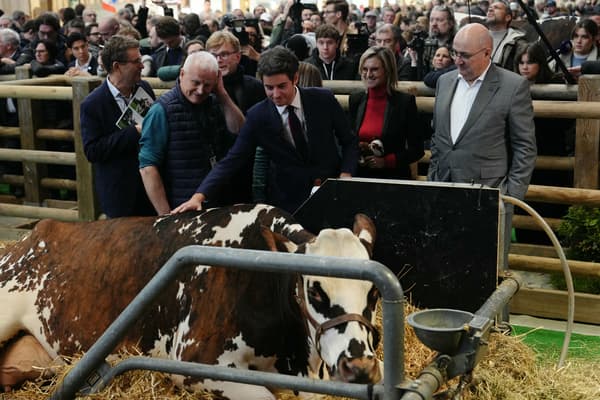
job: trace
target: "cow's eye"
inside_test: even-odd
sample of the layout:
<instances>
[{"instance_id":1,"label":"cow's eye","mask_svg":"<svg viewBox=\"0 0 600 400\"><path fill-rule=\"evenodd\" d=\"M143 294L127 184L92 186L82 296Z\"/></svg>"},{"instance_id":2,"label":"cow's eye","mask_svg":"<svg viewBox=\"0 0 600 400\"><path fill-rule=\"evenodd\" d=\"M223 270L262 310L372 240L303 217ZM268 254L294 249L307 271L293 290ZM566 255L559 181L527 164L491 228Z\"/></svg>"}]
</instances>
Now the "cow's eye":
<instances>
[{"instance_id":1,"label":"cow's eye","mask_svg":"<svg viewBox=\"0 0 600 400\"><path fill-rule=\"evenodd\" d=\"M309 288L308 288L307 292L309 300L314 303L315 302L321 303L323 301L321 295L320 291L316 289L313 287Z\"/></svg>"}]
</instances>

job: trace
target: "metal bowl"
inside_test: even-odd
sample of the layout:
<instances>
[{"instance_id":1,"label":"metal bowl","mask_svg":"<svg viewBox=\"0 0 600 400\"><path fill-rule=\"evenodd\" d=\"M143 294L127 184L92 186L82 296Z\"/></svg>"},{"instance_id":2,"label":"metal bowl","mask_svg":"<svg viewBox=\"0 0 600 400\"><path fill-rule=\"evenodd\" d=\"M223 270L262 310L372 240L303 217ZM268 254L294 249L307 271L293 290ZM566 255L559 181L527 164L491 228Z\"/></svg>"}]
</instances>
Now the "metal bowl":
<instances>
[{"instance_id":1,"label":"metal bowl","mask_svg":"<svg viewBox=\"0 0 600 400\"><path fill-rule=\"evenodd\" d=\"M414 330L416 335L423 344L433 350L443 354L453 355L459 350L459 346L462 336L466 331L466 325L474 316L472 313L459 310L449 309L429 309L411 313L407 318L407 322Z\"/></svg>"}]
</instances>

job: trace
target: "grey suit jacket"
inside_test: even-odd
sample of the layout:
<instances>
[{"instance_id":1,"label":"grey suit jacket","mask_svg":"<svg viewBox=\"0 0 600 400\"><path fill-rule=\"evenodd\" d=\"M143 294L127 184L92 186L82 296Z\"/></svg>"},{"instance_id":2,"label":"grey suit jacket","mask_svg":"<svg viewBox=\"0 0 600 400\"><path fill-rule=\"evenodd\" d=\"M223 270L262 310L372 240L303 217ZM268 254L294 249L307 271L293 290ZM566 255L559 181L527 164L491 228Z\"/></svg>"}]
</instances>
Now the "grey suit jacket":
<instances>
[{"instance_id":1,"label":"grey suit jacket","mask_svg":"<svg viewBox=\"0 0 600 400\"><path fill-rule=\"evenodd\" d=\"M537 153L535 137L534 117L529 85L525 79L514 73L495 66L491 65L474 102L465 124L458 137L456 143L452 143L450 131L450 112L452 100L458 81L458 70L445 74L438 80L433 117L434 132L431 143L431 159L428 176L431 181L474 183L501 188L502 193L521 199L525 196L533 170Z\"/></svg>"}]
</instances>

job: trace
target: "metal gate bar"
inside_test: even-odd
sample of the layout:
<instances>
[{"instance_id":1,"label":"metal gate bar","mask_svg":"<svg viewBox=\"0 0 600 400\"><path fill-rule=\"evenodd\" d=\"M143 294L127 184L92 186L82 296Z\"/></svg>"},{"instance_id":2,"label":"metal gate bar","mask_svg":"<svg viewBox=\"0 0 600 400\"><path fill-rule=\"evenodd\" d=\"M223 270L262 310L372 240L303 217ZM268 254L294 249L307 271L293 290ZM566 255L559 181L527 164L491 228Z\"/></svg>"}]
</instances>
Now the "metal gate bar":
<instances>
[{"instance_id":1,"label":"metal gate bar","mask_svg":"<svg viewBox=\"0 0 600 400\"><path fill-rule=\"evenodd\" d=\"M384 342L384 400L392 400L398 398L398 386L404 379L403 351L404 339L403 291L397 278L386 266L371 260L362 260L334 257L322 257L307 255L203 246L187 246L177 251L155 275L66 376L51 397L52 400L65 399L72 399L89 377L95 375L103 380L98 370L106 365L105 360L145 310L175 279L184 267L193 267L199 264L220 267L276 272L296 272L307 275L332 276L343 278L365 280L373 282L382 295ZM290 377L273 373L274 385L285 388L290 386L285 383L306 384L306 378ZM334 391L335 382L329 382L332 386L331 394L347 395L346 391L342 392ZM353 397L363 398L364 390L359 390ZM313 389L321 388L321 383L314 382ZM250 376L257 371L240 371ZM106 382L99 382L96 386L102 385Z\"/></svg>"},{"instance_id":2,"label":"metal gate bar","mask_svg":"<svg viewBox=\"0 0 600 400\"><path fill-rule=\"evenodd\" d=\"M102 378L107 385L115 377L131 370L147 370L164 372L174 374L226 381L231 381L262 386L283 388L294 390L348 397L364 400L372 399L373 388L369 385L311 379L287 375L204 364L138 356L129 358L117 364L106 374ZM381 386L380 390L383 390L383 385L376 385Z\"/></svg>"}]
</instances>

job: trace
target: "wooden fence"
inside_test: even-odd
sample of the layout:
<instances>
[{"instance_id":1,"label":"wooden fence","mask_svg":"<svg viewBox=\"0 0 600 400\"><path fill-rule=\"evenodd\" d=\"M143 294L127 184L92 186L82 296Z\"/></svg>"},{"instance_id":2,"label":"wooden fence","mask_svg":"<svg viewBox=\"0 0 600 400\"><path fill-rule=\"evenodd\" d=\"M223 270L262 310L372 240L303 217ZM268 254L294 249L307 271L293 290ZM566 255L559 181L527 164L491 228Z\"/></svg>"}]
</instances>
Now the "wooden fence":
<instances>
[{"instance_id":1,"label":"wooden fence","mask_svg":"<svg viewBox=\"0 0 600 400\"><path fill-rule=\"evenodd\" d=\"M17 99L19 114L19 127L0 127L0 137L20 137L21 149L0 149L0 160L23 162L23 176L7 175L0 176L0 182L23 187L25 195L23 204L0 203L0 215L34 218L51 218L69 221L89 221L99 218L100 211L93 189L93 170L83 153L79 120L79 105L90 92L101 83L101 78L69 78L62 75L31 79L28 67L19 67L14 80L0 80L0 97ZM535 169L573 171L574 188L531 185L526 196L527 201L572 205L579 204L600 207L599 173L600 155L600 76L583 76L578 85L537 85L532 88L534 110L536 117L568 118L577 119L575 157L538 156ZM566 294L556 291L521 290L512 303L514 312L563 319L566 314ZM513 244L509 258L509 268L546 272L558 272L561 268L552 250L545 246ZM71 100L73 115L73 130L62 130L43 126L41 107L49 100ZM578 294L576 301L576 321L600 324L600 296ZM419 112L432 113L435 93L420 82L400 82L397 89L416 95ZM353 81L326 81L325 85L334 91L339 102L347 109L348 94L353 90L362 88L362 83ZM77 180L58 179L47 176L47 164L57 164L75 166L77 175ZM600 264L569 261L574 276L600 277ZM43 151L43 142L52 140L73 140L75 153ZM65 189L77 192L77 202L60 202L47 198L49 189ZM515 228L538 229L531 217L515 215L513 221ZM157 79L149 79L158 96L173 86L173 82L163 82ZM554 230L560 223L560 219L545 218ZM430 156L428 151L419 163L427 164Z\"/></svg>"}]
</instances>

